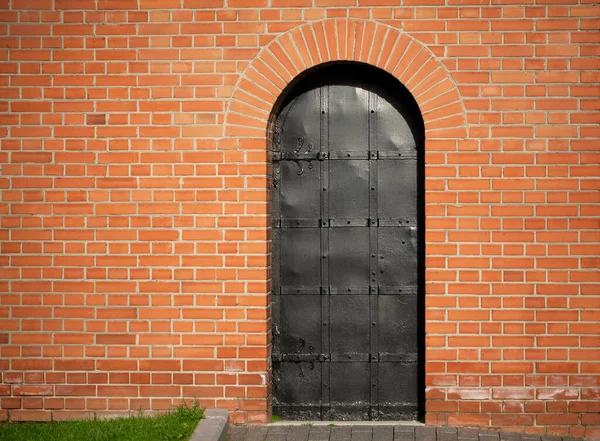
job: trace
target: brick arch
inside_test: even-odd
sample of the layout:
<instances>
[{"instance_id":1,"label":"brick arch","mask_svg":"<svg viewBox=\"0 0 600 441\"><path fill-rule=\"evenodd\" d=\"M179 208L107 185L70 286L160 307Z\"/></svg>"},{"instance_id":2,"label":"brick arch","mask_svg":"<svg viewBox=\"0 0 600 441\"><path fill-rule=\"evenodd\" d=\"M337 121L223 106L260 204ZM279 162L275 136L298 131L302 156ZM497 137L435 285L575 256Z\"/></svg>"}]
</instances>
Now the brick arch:
<instances>
[{"instance_id":1,"label":"brick arch","mask_svg":"<svg viewBox=\"0 0 600 441\"><path fill-rule=\"evenodd\" d=\"M302 72L324 63L336 61L353 61L366 63L384 70L399 80L413 95L421 111L425 125L425 139L458 139L466 137L466 113L457 87L449 72L441 62L429 49L407 34L387 25L375 21L358 19L327 19L302 25L283 34L265 46L248 66L238 81L231 97L225 118L225 136L239 138L263 138L267 132L270 115L276 102L287 85Z\"/></svg>"},{"instance_id":2,"label":"brick arch","mask_svg":"<svg viewBox=\"0 0 600 441\"><path fill-rule=\"evenodd\" d=\"M308 23L293 29L273 40L260 51L247 67L235 86L225 115L224 126L225 137L234 140L227 148L236 147L246 154L245 159L252 158L261 165L247 167L241 175L253 178L246 189L259 191L254 195L245 195L246 201L269 200L264 191L269 185L265 176L268 172L269 123L278 100L288 85L305 71L328 62L341 61L353 61L365 63L382 69L397 78L411 93L419 106L425 125L425 150L439 148L428 141L437 140L454 142L467 136L465 109L456 85L449 72L430 50L410 36L394 28L374 21L354 19L329 19ZM267 260L265 266L260 265L259 273L250 275L252 282L260 282L251 293L262 297L246 304L261 305L266 308L260 324L253 323L256 331L266 334L265 366L262 399L251 399L229 404L233 423L259 422L267 424L271 409L270 401L269 338L269 319L270 265ZM264 238L264 249L271 251L269 234L263 234L268 222L269 212L268 208L258 212L266 217L244 224L260 229L261 234L251 242L249 246L255 246L258 237ZM238 280L245 280L248 268L244 266L244 272L238 273ZM258 211L251 211L249 205L244 209L250 214Z\"/></svg>"}]
</instances>

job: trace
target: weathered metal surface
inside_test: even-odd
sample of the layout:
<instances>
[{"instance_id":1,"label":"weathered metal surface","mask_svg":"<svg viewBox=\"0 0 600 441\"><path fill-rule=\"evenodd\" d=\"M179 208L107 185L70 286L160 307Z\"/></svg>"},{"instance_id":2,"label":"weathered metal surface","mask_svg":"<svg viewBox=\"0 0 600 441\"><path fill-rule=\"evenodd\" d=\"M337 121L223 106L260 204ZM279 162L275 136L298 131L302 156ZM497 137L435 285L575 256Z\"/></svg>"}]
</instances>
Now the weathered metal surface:
<instances>
[{"instance_id":1,"label":"weathered metal surface","mask_svg":"<svg viewBox=\"0 0 600 441\"><path fill-rule=\"evenodd\" d=\"M318 83L298 94L285 105L276 119L273 144L273 279L274 293L273 316L273 365L274 413L288 419L327 420L416 419L418 410L418 390L419 244L418 169L417 140L398 101L373 84L341 80Z\"/></svg>"}]
</instances>

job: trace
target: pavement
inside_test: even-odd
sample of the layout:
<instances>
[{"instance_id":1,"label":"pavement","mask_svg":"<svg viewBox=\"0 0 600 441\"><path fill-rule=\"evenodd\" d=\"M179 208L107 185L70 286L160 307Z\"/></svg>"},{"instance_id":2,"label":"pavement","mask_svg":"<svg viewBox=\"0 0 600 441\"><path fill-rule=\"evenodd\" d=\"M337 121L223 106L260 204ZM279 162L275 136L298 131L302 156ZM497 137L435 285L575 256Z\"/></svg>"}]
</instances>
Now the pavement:
<instances>
[{"instance_id":1,"label":"pavement","mask_svg":"<svg viewBox=\"0 0 600 441\"><path fill-rule=\"evenodd\" d=\"M343 425L339 426L333 425L284 425L279 424L259 427L251 427L231 426L226 437L226 441L575 441L581 439L556 436L534 435L511 432L503 432L463 428L401 425L361 425L353 426Z\"/></svg>"}]
</instances>

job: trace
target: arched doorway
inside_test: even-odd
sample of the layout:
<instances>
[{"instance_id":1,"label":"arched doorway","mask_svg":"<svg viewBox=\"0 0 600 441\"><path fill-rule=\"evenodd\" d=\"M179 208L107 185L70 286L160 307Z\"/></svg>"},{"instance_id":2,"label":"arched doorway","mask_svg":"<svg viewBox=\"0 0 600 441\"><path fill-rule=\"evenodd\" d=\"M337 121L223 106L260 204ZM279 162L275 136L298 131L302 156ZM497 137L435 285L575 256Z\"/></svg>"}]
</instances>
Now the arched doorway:
<instances>
[{"instance_id":1,"label":"arched doorway","mask_svg":"<svg viewBox=\"0 0 600 441\"><path fill-rule=\"evenodd\" d=\"M396 79L384 71L364 64L343 62L316 66L288 85L272 114L273 188L273 352L273 413L287 419L314 420L415 420L422 413L423 395L424 310L423 291L423 157L424 129L422 117L413 97Z\"/></svg>"}]
</instances>

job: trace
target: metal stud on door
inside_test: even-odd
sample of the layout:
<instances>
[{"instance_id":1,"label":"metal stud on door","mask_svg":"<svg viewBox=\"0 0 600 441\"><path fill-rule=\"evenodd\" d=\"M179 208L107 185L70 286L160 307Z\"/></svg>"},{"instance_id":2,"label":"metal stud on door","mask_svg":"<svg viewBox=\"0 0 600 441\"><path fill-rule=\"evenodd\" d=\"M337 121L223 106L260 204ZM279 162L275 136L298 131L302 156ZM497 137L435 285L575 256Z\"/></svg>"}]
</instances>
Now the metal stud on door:
<instances>
[{"instance_id":1,"label":"metal stud on door","mask_svg":"<svg viewBox=\"0 0 600 441\"><path fill-rule=\"evenodd\" d=\"M333 420L416 419L418 408L418 322L418 221L417 137L401 102L376 84L360 79L325 75L290 98L276 117L273 144L273 397L273 413L288 419Z\"/></svg>"}]
</instances>

